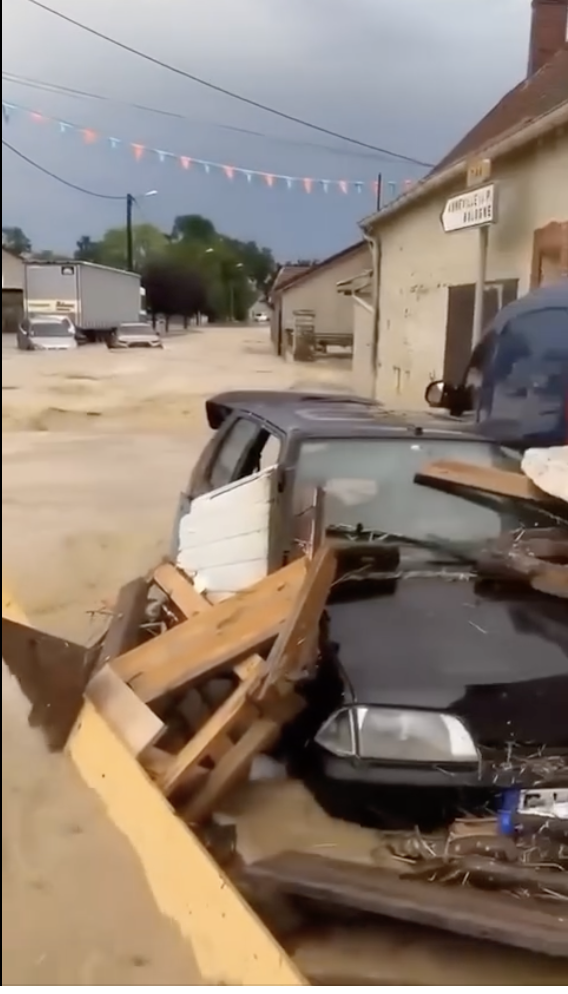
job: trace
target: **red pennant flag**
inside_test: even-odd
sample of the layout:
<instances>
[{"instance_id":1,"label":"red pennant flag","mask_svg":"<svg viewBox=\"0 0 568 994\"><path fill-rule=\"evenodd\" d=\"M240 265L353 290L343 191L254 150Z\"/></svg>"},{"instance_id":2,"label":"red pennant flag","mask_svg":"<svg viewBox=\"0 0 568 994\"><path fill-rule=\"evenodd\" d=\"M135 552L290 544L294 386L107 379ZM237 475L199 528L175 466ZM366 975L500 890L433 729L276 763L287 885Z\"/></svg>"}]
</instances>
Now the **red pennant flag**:
<instances>
[{"instance_id":1,"label":"red pennant flag","mask_svg":"<svg viewBox=\"0 0 568 994\"><path fill-rule=\"evenodd\" d=\"M97 135L95 131L90 129L86 128L82 130L82 135L84 140L86 144L91 144L97 141Z\"/></svg>"},{"instance_id":2,"label":"red pennant flag","mask_svg":"<svg viewBox=\"0 0 568 994\"><path fill-rule=\"evenodd\" d=\"M44 123L46 119L41 113L32 111L31 110L30 115L31 120L37 123Z\"/></svg>"},{"instance_id":3,"label":"red pennant flag","mask_svg":"<svg viewBox=\"0 0 568 994\"><path fill-rule=\"evenodd\" d=\"M180 156L180 162L183 169L188 170L190 169L192 162L191 158L184 156Z\"/></svg>"},{"instance_id":4,"label":"red pennant flag","mask_svg":"<svg viewBox=\"0 0 568 994\"><path fill-rule=\"evenodd\" d=\"M339 189L343 194L347 194L348 192L348 182L345 180L339 180L338 183Z\"/></svg>"},{"instance_id":5,"label":"red pennant flag","mask_svg":"<svg viewBox=\"0 0 568 994\"><path fill-rule=\"evenodd\" d=\"M229 180L233 180L235 172L234 167L226 165L224 167L223 165L223 170L226 176Z\"/></svg>"},{"instance_id":6,"label":"red pennant flag","mask_svg":"<svg viewBox=\"0 0 568 994\"><path fill-rule=\"evenodd\" d=\"M275 180L275 179L274 175L270 174L263 174L266 183L269 188L273 187Z\"/></svg>"},{"instance_id":7,"label":"red pennant flag","mask_svg":"<svg viewBox=\"0 0 568 994\"><path fill-rule=\"evenodd\" d=\"M303 182L304 189L306 193L310 193L312 192L313 184L313 180L310 178L305 178L304 177Z\"/></svg>"},{"instance_id":8,"label":"red pennant flag","mask_svg":"<svg viewBox=\"0 0 568 994\"><path fill-rule=\"evenodd\" d=\"M143 157L145 149L143 145L132 143L131 147L135 158L138 161Z\"/></svg>"}]
</instances>

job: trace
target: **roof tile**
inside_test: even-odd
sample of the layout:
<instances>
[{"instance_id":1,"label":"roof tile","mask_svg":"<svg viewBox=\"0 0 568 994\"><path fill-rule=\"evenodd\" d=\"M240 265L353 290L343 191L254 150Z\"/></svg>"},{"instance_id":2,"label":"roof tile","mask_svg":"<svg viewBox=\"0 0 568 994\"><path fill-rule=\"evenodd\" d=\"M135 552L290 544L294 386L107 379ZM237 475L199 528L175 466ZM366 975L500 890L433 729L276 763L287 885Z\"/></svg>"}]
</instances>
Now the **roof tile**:
<instances>
[{"instance_id":1,"label":"roof tile","mask_svg":"<svg viewBox=\"0 0 568 994\"><path fill-rule=\"evenodd\" d=\"M438 163L433 172L436 173L463 159L472 157L482 152L484 148L538 118L544 116L568 101L568 41L550 62L531 77L524 80L505 95L487 115L472 128L460 142Z\"/></svg>"}]
</instances>

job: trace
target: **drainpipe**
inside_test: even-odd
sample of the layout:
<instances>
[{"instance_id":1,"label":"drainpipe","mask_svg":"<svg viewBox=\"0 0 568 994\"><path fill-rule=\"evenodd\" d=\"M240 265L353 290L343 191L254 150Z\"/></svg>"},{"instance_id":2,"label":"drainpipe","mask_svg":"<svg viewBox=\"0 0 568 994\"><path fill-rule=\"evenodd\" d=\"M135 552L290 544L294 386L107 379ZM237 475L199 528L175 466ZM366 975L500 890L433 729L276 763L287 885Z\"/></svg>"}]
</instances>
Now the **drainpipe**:
<instances>
[{"instance_id":1,"label":"drainpipe","mask_svg":"<svg viewBox=\"0 0 568 994\"><path fill-rule=\"evenodd\" d=\"M379 348L380 320L380 276L382 253L380 240L377 236L364 233L364 237L368 244L371 252L373 277L372 282L372 302L373 306L372 321L372 338L371 353L372 375L372 397L376 399L376 391L378 372Z\"/></svg>"}]
</instances>

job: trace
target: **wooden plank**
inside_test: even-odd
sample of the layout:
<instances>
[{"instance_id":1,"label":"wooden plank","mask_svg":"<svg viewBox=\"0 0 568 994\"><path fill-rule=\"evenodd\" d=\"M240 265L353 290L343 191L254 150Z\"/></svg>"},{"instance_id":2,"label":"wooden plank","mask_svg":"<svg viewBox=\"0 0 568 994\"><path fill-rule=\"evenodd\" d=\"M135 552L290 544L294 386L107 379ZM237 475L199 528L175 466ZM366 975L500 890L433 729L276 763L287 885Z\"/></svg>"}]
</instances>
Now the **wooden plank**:
<instances>
[{"instance_id":1,"label":"wooden plank","mask_svg":"<svg viewBox=\"0 0 568 994\"><path fill-rule=\"evenodd\" d=\"M202 594L198 593L190 579L183 574L171 563L162 563L153 574L153 581L166 593L177 608L187 618L195 617L210 610L212 606ZM233 741L229 735L219 735L211 745L208 754L208 758L218 761L233 745ZM235 673L242 680L246 679L251 671L261 662L261 658L257 655L249 658L235 667ZM161 772L165 773L166 768L171 762L171 757L165 754L165 763ZM184 787L188 786L190 775L189 770L184 776ZM193 765L192 782L197 768Z\"/></svg>"},{"instance_id":2,"label":"wooden plank","mask_svg":"<svg viewBox=\"0 0 568 994\"><path fill-rule=\"evenodd\" d=\"M305 576L305 561L297 560L227 601L214 605L203 616L185 621L119 658L112 663L116 671L145 702L155 700L167 692L195 680L218 673L270 645L289 613Z\"/></svg>"},{"instance_id":3,"label":"wooden plank","mask_svg":"<svg viewBox=\"0 0 568 994\"><path fill-rule=\"evenodd\" d=\"M137 696L131 689L114 671L108 663L94 675L87 687L86 696L133 755L137 757L149 746L153 745L160 737L165 729L164 723Z\"/></svg>"},{"instance_id":4,"label":"wooden plank","mask_svg":"<svg viewBox=\"0 0 568 994\"><path fill-rule=\"evenodd\" d=\"M16 680L31 706L28 721L31 727L40 728L45 736L50 750L57 751L63 749L82 708L86 686L91 678L99 651L92 653L83 646L3 617L2 622L2 660Z\"/></svg>"},{"instance_id":5,"label":"wooden plank","mask_svg":"<svg viewBox=\"0 0 568 994\"><path fill-rule=\"evenodd\" d=\"M171 563L162 563L153 574L153 580L169 597L186 619L200 615L211 609L212 605L203 594L199 593L192 582ZM246 679L261 657L253 655L235 667L235 673L242 679Z\"/></svg>"},{"instance_id":6,"label":"wooden plank","mask_svg":"<svg viewBox=\"0 0 568 994\"><path fill-rule=\"evenodd\" d=\"M223 741L235 728L237 724L248 719L254 721L258 716L258 711L249 701L250 690L256 683L256 674L253 672L248 681L243 682L182 749L159 778L158 783L163 792L169 796L184 783L192 768L211 755L211 751L219 741Z\"/></svg>"},{"instance_id":7,"label":"wooden plank","mask_svg":"<svg viewBox=\"0 0 568 994\"><path fill-rule=\"evenodd\" d=\"M183 819L190 824L197 824L207 818L214 812L222 798L247 776L252 762L255 756L272 747L278 739L282 726L296 716L305 705L301 698L292 693L271 707L271 715L265 715L257 719L208 776L203 787L198 791L181 812Z\"/></svg>"},{"instance_id":8,"label":"wooden plank","mask_svg":"<svg viewBox=\"0 0 568 994\"><path fill-rule=\"evenodd\" d=\"M86 703L69 745L69 757L87 786L94 791L111 821L132 847L158 911L175 924L188 950L188 964L196 963L201 984L212 986L310 986L269 930L253 912L229 879L195 836L173 812L170 805L139 764L111 731L90 703Z\"/></svg>"},{"instance_id":9,"label":"wooden plank","mask_svg":"<svg viewBox=\"0 0 568 994\"><path fill-rule=\"evenodd\" d=\"M138 757L141 764L152 779L156 782L164 774L172 760L172 756L164 750L155 746L150 746ZM201 766L193 766L190 774L184 781L184 788L189 791L202 784L210 771Z\"/></svg>"},{"instance_id":10,"label":"wooden plank","mask_svg":"<svg viewBox=\"0 0 568 994\"><path fill-rule=\"evenodd\" d=\"M104 639L100 655L100 663L104 664L130 650L134 648L140 641L139 635L145 612L149 584L147 578L139 577L123 586L119 592L110 625Z\"/></svg>"},{"instance_id":11,"label":"wooden plank","mask_svg":"<svg viewBox=\"0 0 568 994\"><path fill-rule=\"evenodd\" d=\"M316 653L320 619L325 607L336 572L336 556L329 546L323 545L316 552L293 608L285 622L268 657L262 689L256 696L260 699L265 695L267 688L280 681L284 675L292 677L305 665L313 661L312 656Z\"/></svg>"},{"instance_id":12,"label":"wooden plank","mask_svg":"<svg viewBox=\"0 0 568 994\"><path fill-rule=\"evenodd\" d=\"M203 596L196 590L192 582L171 563L166 562L161 564L154 572L152 579L169 598L186 619L193 618L207 611L210 606Z\"/></svg>"},{"instance_id":13,"label":"wooden plank","mask_svg":"<svg viewBox=\"0 0 568 994\"><path fill-rule=\"evenodd\" d=\"M554 498L540 490L524 474L457 461L441 460L426 465L415 477L416 482L427 485L444 483L450 485L470 488L503 496L547 503L555 503Z\"/></svg>"},{"instance_id":14,"label":"wooden plank","mask_svg":"<svg viewBox=\"0 0 568 994\"><path fill-rule=\"evenodd\" d=\"M404 879L381 869L306 853L290 852L247 866L242 875L246 882L276 888L280 893L307 898L331 906L361 911L529 950L551 956L567 958L567 930L560 905L496 895L467 887Z\"/></svg>"}]
</instances>

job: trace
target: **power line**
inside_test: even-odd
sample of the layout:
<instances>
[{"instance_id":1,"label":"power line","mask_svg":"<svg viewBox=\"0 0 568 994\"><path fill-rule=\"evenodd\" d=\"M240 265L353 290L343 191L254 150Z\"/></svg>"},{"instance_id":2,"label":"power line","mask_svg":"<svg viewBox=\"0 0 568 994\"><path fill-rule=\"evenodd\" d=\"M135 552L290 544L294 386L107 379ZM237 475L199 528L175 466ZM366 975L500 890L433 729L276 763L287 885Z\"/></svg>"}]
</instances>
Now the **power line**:
<instances>
[{"instance_id":1,"label":"power line","mask_svg":"<svg viewBox=\"0 0 568 994\"><path fill-rule=\"evenodd\" d=\"M426 168L430 168L434 165L385 148L378 147L357 139L346 136L340 133L271 107L253 99L249 98L174 66L114 38L59 11L37 0L26 0L32 5L120 49L143 59L148 62L218 93L265 112L326 135L398 160Z\"/></svg>"},{"instance_id":2,"label":"power line","mask_svg":"<svg viewBox=\"0 0 568 994\"><path fill-rule=\"evenodd\" d=\"M378 155L368 152L358 152L331 145L286 137L224 123L188 117L177 112L129 101L46 81L31 78L3 71L2 78L5 82L12 83L56 95L61 95L110 103L192 124L197 123L271 141L302 147L307 147L337 155L376 161Z\"/></svg>"},{"instance_id":3,"label":"power line","mask_svg":"<svg viewBox=\"0 0 568 994\"><path fill-rule=\"evenodd\" d=\"M105 194L82 187L69 181L48 169L26 155L2 138L2 146L6 148L22 160L44 174L57 181L65 186L87 195L100 199L118 201L125 201L125 195L115 195Z\"/></svg>"}]
</instances>

